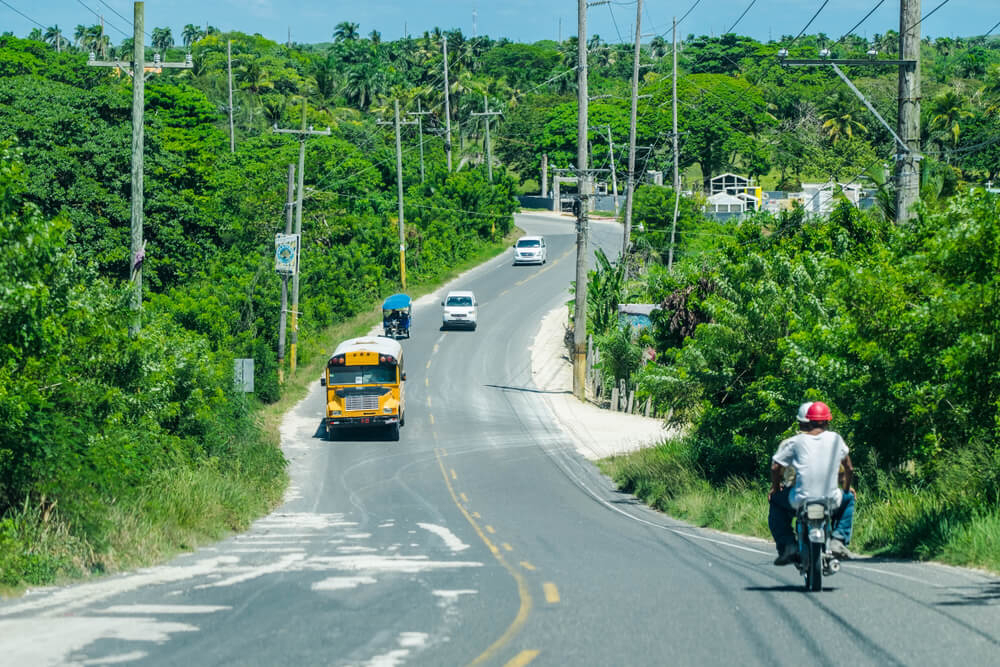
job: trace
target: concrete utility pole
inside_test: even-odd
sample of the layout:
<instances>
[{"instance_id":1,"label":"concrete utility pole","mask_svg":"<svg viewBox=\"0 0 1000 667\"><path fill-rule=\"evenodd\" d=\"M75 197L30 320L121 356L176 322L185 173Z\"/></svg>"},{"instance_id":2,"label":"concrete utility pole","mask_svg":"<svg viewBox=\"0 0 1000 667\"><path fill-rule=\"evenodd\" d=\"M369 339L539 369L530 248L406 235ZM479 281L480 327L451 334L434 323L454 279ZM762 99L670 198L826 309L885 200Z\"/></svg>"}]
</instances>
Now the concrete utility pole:
<instances>
[{"instance_id":1,"label":"concrete utility pole","mask_svg":"<svg viewBox=\"0 0 1000 667\"><path fill-rule=\"evenodd\" d=\"M284 383L284 365L287 321L288 299L288 274L282 274L281 312L280 317L278 352L277 356L278 364L279 383ZM289 163L288 169L285 234L288 235L292 233L292 224L295 195L295 164Z\"/></svg>"},{"instance_id":2,"label":"concrete utility pole","mask_svg":"<svg viewBox=\"0 0 1000 667\"><path fill-rule=\"evenodd\" d=\"M487 168L489 181L492 183L493 179L492 166L492 160L490 134L489 124L491 116L501 115L501 112L496 111L492 112L489 111L488 98L484 93L484 112L480 113L472 113L471 116L480 116L485 117L485 128L486 156Z\"/></svg>"},{"instance_id":3,"label":"concrete utility pole","mask_svg":"<svg viewBox=\"0 0 1000 667\"><path fill-rule=\"evenodd\" d=\"M668 271L672 271L674 252L676 229L679 207L680 180L677 111L677 51L676 28L676 16L673 20L672 40L673 44L672 48L673 66L672 94L673 134L672 139L673 161L673 187L675 195L675 199L669 251L668 256Z\"/></svg>"},{"instance_id":4,"label":"concrete utility pole","mask_svg":"<svg viewBox=\"0 0 1000 667\"><path fill-rule=\"evenodd\" d=\"M548 194L548 155L543 153L541 161L541 197L546 198Z\"/></svg>"},{"instance_id":5,"label":"concrete utility pole","mask_svg":"<svg viewBox=\"0 0 1000 667\"><path fill-rule=\"evenodd\" d=\"M588 99L586 18L587 0L578 0L578 151L577 168L579 199L577 222L577 245L574 322L573 393L580 400L586 400L586 374L587 360L586 351L588 228L589 185L588 172Z\"/></svg>"},{"instance_id":6,"label":"concrete utility pole","mask_svg":"<svg viewBox=\"0 0 1000 667\"><path fill-rule=\"evenodd\" d=\"M418 112L407 112L407 115L416 116L417 119L419 138L420 170L421 178L421 183L423 184L425 180L424 153L422 127L422 116L430 113L430 111L425 111L421 110L421 103L419 97L417 100L418 108Z\"/></svg>"},{"instance_id":7,"label":"concrete utility pole","mask_svg":"<svg viewBox=\"0 0 1000 667\"><path fill-rule=\"evenodd\" d=\"M637 7L633 61L633 69L631 99L628 169L628 181L626 191L626 205L622 251L623 257L629 251L635 181L635 163L638 89L640 56L641 20L642 0L637 0Z\"/></svg>"},{"instance_id":8,"label":"concrete utility pole","mask_svg":"<svg viewBox=\"0 0 1000 667\"><path fill-rule=\"evenodd\" d=\"M135 312L129 328L131 337L137 337L141 326L142 284L142 266L145 256L145 242L143 235L144 128L144 84L146 73L144 35L144 2L134 2L134 14L133 57L131 62L123 61L98 61L92 53L87 65L92 66L114 67L130 73L133 78L132 138L131 195L131 232L130 277L134 289L130 308ZM156 54L153 65L149 70L150 74L162 72L162 68L192 68L190 53L184 63L161 62Z\"/></svg>"},{"instance_id":9,"label":"concrete utility pole","mask_svg":"<svg viewBox=\"0 0 1000 667\"><path fill-rule=\"evenodd\" d=\"M451 132L450 103L450 90L448 72L447 37L442 39L443 52L444 82L444 99L446 132L445 145L447 160L447 166L449 173L452 171L452 155Z\"/></svg>"},{"instance_id":10,"label":"concrete utility pole","mask_svg":"<svg viewBox=\"0 0 1000 667\"><path fill-rule=\"evenodd\" d=\"M900 0L900 60L912 62L900 65L898 80L898 109L897 132L909 150L901 150L897 153L896 176L896 223L904 223L912 218L912 206L919 198L920 102L921 91L920 76L920 35L921 7L920 0Z\"/></svg>"},{"instance_id":11,"label":"concrete utility pole","mask_svg":"<svg viewBox=\"0 0 1000 667\"><path fill-rule=\"evenodd\" d=\"M611 132L611 125L606 125L609 148L609 158L613 189L613 196L615 215L617 217L619 210L618 190L615 164L614 159L614 155L613 142Z\"/></svg>"},{"instance_id":12,"label":"concrete utility pole","mask_svg":"<svg viewBox=\"0 0 1000 667\"><path fill-rule=\"evenodd\" d=\"M299 151L297 202L295 213L295 223L294 232L300 239L299 255L301 267L302 250L304 245L301 240L302 209L303 205L305 143L308 137L314 135L330 135L331 131L329 127L324 131L316 131L311 127L307 127L307 112L306 101L302 100L302 113L301 128L298 130L280 129L275 126L272 130L277 133L298 134L300 143ZM299 287L300 283L298 270L293 276L292 303L291 315L290 370L293 375L296 371L297 361Z\"/></svg>"},{"instance_id":13,"label":"concrete utility pole","mask_svg":"<svg viewBox=\"0 0 1000 667\"><path fill-rule=\"evenodd\" d=\"M398 98L394 102L394 109L395 115L393 124L395 132L397 185L399 242L401 286L406 289L405 263L404 193L401 148L401 125L417 124L417 121L400 122ZM380 120L378 124L390 124Z\"/></svg>"},{"instance_id":14,"label":"concrete utility pole","mask_svg":"<svg viewBox=\"0 0 1000 667\"><path fill-rule=\"evenodd\" d=\"M231 40L227 40L227 60L228 82L228 114L230 137L230 142L231 152L235 152L234 122L233 119L233 100L232 95L233 91L232 76Z\"/></svg>"}]
</instances>

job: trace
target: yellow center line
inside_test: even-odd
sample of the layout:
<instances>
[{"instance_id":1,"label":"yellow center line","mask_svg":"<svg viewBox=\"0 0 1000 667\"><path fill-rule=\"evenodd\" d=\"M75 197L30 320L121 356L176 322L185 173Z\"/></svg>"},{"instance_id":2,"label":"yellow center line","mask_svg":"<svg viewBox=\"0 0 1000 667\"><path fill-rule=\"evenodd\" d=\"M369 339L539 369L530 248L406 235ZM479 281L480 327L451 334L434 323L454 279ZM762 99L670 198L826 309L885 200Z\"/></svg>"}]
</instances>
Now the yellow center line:
<instances>
[{"instance_id":1,"label":"yellow center line","mask_svg":"<svg viewBox=\"0 0 1000 667\"><path fill-rule=\"evenodd\" d=\"M485 528L490 534L495 534L495 531L493 527L489 525L486 525Z\"/></svg>"},{"instance_id":2,"label":"yellow center line","mask_svg":"<svg viewBox=\"0 0 1000 667\"><path fill-rule=\"evenodd\" d=\"M551 604L559 603L560 599L560 596L557 588L555 584L551 582L543 582L543 589L546 601Z\"/></svg>"},{"instance_id":3,"label":"yellow center line","mask_svg":"<svg viewBox=\"0 0 1000 667\"><path fill-rule=\"evenodd\" d=\"M463 502L468 503L468 498L464 492L459 494Z\"/></svg>"},{"instance_id":4,"label":"yellow center line","mask_svg":"<svg viewBox=\"0 0 1000 667\"><path fill-rule=\"evenodd\" d=\"M428 360L426 366L426 367L428 370L431 366L431 360Z\"/></svg>"},{"instance_id":5,"label":"yellow center line","mask_svg":"<svg viewBox=\"0 0 1000 667\"><path fill-rule=\"evenodd\" d=\"M508 662L505 663L505 667L523 667L533 661L533 659L539 655L539 650L524 650Z\"/></svg>"},{"instance_id":6,"label":"yellow center line","mask_svg":"<svg viewBox=\"0 0 1000 667\"><path fill-rule=\"evenodd\" d=\"M476 518L481 518L481 515L477 512L471 512L472 516Z\"/></svg>"},{"instance_id":7,"label":"yellow center line","mask_svg":"<svg viewBox=\"0 0 1000 667\"><path fill-rule=\"evenodd\" d=\"M425 377L425 386L428 386L429 388L429 378L427 377Z\"/></svg>"},{"instance_id":8,"label":"yellow center line","mask_svg":"<svg viewBox=\"0 0 1000 667\"><path fill-rule=\"evenodd\" d=\"M502 546L504 550L509 552L513 550L512 546L510 544L506 543L502 543Z\"/></svg>"},{"instance_id":9,"label":"yellow center line","mask_svg":"<svg viewBox=\"0 0 1000 667\"><path fill-rule=\"evenodd\" d=\"M439 348L439 344L437 343L435 343L432 350L432 354L436 354L438 352Z\"/></svg>"},{"instance_id":10,"label":"yellow center line","mask_svg":"<svg viewBox=\"0 0 1000 667\"><path fill-rule=\"evenodd\" d=\"M537 569L529 562L525 561L521 561L520 564L522 567L530 571L533 571Z\"/></svg>"},{"instance_id":11,"label":"yellow center line","mask_svg":"<svg viewBox=\"0 0 1000 667\"><path fill-rule=\"evenodd\" d=\"M455 470L453 469L450 470L451 477L454 481L455 480L457 479L457 475Z\"/></svg>"},{"instance_id":12,"label":"yellow center line","mask_svg":"<svg viewBox=\"0 0 1000 667\"><path fill-rule=\"evenodd\" d=\"M475 659L471 662L470 666L479 665L491 659L520 632L527 620L533 607L533 600L523 575L507 563L500 551L483 532L468 511L458 502L458 498L448 477L441 456L446 455L443 449L436 449L440 469L447 488L460 512L464 515L482 541L490 550L496 560L511 574L517 585L520 602L518 613L502 635Z\"/></svg>"},{"instance_id":13,"label":"yellow center line","mask_svg":"<svg viewBox=\"0 0 1000 667\"><path fill-rule=\"evenodd\" d=\"M434 424L435 422L434 418L432 414L429 414L429 420L431 424Z\"/></svg>"}]
</instances>

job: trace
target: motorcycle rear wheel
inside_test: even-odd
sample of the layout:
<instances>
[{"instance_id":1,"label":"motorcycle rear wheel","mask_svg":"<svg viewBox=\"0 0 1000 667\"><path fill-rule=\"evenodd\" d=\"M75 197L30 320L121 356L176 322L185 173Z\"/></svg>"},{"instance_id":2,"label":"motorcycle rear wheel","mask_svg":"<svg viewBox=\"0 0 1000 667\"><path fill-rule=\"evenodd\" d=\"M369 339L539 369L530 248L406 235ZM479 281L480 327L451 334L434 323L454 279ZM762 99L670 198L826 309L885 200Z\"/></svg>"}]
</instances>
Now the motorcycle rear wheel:
<instances>
[{"instance_id":1,"label":"motorcycle rear wheel","mask_svg":"<svg viewBox=\"0 0 1000 667\"><path fill-rule=\"evenodd\" d=\"M808 547L807 554L802 554L808 557L805 566L805 584L808 591L816 592L822 590L822 578L823 574L822 557L822 545L818 543L808 542Z\"/></svg>"}]
</instances>

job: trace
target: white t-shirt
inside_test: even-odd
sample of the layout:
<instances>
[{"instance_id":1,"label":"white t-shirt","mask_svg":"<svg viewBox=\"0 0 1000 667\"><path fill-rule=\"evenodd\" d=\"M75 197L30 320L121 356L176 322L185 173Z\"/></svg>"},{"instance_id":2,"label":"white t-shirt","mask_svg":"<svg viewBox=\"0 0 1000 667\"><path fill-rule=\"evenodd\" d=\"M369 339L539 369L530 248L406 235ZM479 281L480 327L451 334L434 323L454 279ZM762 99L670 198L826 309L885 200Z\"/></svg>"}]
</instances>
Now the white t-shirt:
<instances>
[{"instance_id":1,"label":"white t-shirt","mask_svg":"<svg viewBox=\"0 0 1000 667\"><path fill-rule=\"evenodd\" d=\"M838 484L838 475L841 462L850 452L841 435L832 431L825 431L817 435L800 433L782 442L772 460L783 467L793 466L796 472L795 484L789 496L790 504L796 508L807 498L829 498L838 506L842 499L842 492Z\"/></svg>"}]
</instances>

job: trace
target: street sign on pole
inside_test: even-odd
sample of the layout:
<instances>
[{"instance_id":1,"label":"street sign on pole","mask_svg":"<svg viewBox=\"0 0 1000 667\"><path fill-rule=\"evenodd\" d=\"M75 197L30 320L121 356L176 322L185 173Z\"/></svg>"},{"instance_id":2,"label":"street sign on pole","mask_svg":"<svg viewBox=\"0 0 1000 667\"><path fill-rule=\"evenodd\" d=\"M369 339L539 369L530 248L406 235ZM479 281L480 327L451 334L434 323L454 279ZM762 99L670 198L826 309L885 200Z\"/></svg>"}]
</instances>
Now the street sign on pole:
<instances>
[{"instance_id":1,"label":"street sign on pole","mask_svg":"<svg viewBox=\"0 0 1000 667\"><path fill-rule=\"evenodd\" d=\"M234 385L236 390L246 393L254 393L254 360L251 358L238 358L234 360Z\"/></svg>"},{"instance_id":2,"label":"street sign on pole","mask_svg":"<svg viewBox=\"0 0 1000 667\"><path fill-rule=\"evenodd\" d=\"M300 236L297 234L289 234L277 233L275 236L275 269L279 274L294 275L298 273L298 265Z\"/></svg>"}]
</instances>

